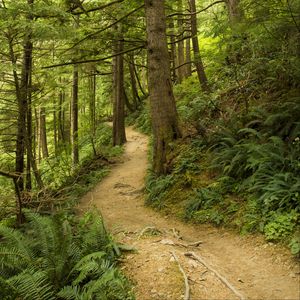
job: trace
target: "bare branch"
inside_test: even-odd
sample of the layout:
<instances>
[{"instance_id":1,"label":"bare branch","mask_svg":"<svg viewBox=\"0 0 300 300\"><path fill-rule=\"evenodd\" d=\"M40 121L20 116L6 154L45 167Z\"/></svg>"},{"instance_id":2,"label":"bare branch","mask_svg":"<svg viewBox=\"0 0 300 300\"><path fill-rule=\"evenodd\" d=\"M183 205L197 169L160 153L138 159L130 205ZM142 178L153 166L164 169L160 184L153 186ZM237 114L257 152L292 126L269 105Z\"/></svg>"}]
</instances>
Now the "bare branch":
<instances>
[{"instance_id":1,"label":"bare branch","mask_svg":"<svg viewBox=\"0 0 300 300\"><path fill-rule=\"evenodd\" d=\"M74 15L78 15L85 14L87 13L96 11L104 9L115 4L123 2L125 0L117 0L100 6L98 7L92 8L84 11L76 12L71 13Z\"/></svg>"},{"instance_id":2,"label":"bare branch","mask_svg":"<svg viewBox=\"0 0 300 300\"><path fill-rule=\"evenodd\" d=\"M221 0L214 2L206 7L198 11L191 13L174 13L167 16L167 18L169 18L175 16L190 16L196 14L198 14L209 9L211 7L217 4L221 3L225 3L225 1L224 0Z\"/></svg>"},{"instance_id":3,"label":"bare branch","mask_svg":"<svg viewBox=\"0 0 300 300\"><path fill-rule=\"evenodd\" d=\"M64 63L57 64L55 65L51 65L43 67L41 68L43 69L47 69L52 68L69 65L85 64L86 63L98 62L106 60L120 55L134 51L138 49L146 48L145 47L145 45L141 46L140 46L129 49L103 58L95 59L80 61L76 61Z\"/></svg>"}]
</instances>

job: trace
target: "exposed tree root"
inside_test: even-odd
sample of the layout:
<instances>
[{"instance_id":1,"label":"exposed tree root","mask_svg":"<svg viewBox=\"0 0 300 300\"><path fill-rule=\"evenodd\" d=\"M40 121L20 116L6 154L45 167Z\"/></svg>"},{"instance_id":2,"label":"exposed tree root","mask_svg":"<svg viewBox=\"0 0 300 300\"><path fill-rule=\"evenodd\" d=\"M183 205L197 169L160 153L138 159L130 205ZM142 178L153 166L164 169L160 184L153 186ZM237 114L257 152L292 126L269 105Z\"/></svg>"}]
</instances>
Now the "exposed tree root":
<instances>
[{"instance_id":1,"label":"exposed tree root","mask_svg":"<svg viewBox=\"0 0 300 300\"><path fill-rule=\"evenodd\" d=\"M238 291L237 291L235 287L230 284L227 279L220 274L220 273L210 266L209 266L207 262L204 261L204 259L198 256L193 252L188 252L184 254L185 256L190 257L195 260L199 262L216 275L231 291L241 300L246 300L246 298Z\"/></svg>"},{"instance_id":2,"label":"exposed tree root","mask_svg":"<svg viewBox=\"0 0 300 300\"><path fill-rule=\"evenodd\" d=\"M149 234L149 232L153 235L158 235L162 233L160 230L153 226L150 226L146 227L142 230L141 231L139 235L138 234L138 238L140 238L148 232Z\"/></svg>"},{"instance_id":3,"label":"exposed tree root","mask_svg":"<svg viewBox=\"0 0 300 300\"><path fill-rule=\"evenodd\" d=\"M188 278L181 265L174 251L171 252L171 253L178 265L179 269L183 276L185 285L185 291L184 300L189 300L190 298L190 289L189 285Z\"/></svg>"}]
</instances>

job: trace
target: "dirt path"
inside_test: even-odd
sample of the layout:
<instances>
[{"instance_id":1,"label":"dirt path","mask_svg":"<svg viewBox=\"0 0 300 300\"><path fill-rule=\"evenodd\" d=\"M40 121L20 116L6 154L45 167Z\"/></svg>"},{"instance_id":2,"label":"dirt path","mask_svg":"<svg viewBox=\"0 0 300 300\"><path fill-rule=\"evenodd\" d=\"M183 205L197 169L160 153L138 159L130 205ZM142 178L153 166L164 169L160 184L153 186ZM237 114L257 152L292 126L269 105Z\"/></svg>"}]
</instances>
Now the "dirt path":
<instances>
[{"instance_id":1,"label":"dirt path","mask_svg":"<svg viewBox=\"0 0 300 300\"><path fill-rule=\"evenodd\" d=\"M123 270L134 281L137 300L155 299L159 300L168 299L173 300L184 299L185 286L182 274L172 252L176 255L181 266L188 277L192 300L206 299L266 299L271 300L300 299L299 265L290 259L288 252L278 246L268 243L264 243L261 238L252 236L242 237L223 229L218 229L208 226L192 226L159 214L148 208L143 206L143 194L144 178L147 167L147 137L128 128L127 133L128 142L122 160L113 167L111 173L89 193L81 201L80 208L84 210L94 206L100 209L108 227L118 240L136 248L138 252L131 252L125 258L123 264ZM207 263L222 276L227 279L228 283L235 289L235 293L213 272L198 261L186 256L186 252L193 252ZM201 241L200 246L187 246L187 243Z\"/></svg>"}]
</instances>

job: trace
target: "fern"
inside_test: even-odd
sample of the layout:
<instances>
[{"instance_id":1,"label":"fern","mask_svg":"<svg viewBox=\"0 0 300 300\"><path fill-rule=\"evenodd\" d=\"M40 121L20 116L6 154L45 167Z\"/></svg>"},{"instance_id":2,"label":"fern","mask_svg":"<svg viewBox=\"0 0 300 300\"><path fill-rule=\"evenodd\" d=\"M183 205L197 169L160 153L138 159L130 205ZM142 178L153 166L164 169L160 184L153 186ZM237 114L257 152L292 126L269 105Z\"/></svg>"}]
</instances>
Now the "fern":
<instances>
[{"instance_id":1,"label":"fern","mask_svg":"<svg viewBox=\"0 0 300 300\"><path fill-rule=\"evenodd\" d=\"M116 246L105 230L101 217L95 213L87 214L79 223L74 219L70 220L74 226L62 216L47 217L27 212L26 217L29 222L22 230L16 230L2 226L0 228L1 245L0 250L0 287L5 283L7 299L11 299L8 294L14 295L14 299L19 297L30 300L43 299L52 300L58 297L66 299L126 299L130 289L126 279L117 271L114 263ZM100 298L96 297L96 293L107 296Z\"/></svg>"},{"instance_id":2,"label":"fern","mask_svg":"<svg viewBox=\"0 0 300 300\"><path fill-rule=\"evenodd\" d=\"M55 300L55 295L53 290L53 286L49 283L47 273L39 270L28 268L24 270L24 271L17 275L12 277L7 280L8 284L12 286L18 295L22 297L22 299L27 300Z\"/></svg>"}]
</instances>

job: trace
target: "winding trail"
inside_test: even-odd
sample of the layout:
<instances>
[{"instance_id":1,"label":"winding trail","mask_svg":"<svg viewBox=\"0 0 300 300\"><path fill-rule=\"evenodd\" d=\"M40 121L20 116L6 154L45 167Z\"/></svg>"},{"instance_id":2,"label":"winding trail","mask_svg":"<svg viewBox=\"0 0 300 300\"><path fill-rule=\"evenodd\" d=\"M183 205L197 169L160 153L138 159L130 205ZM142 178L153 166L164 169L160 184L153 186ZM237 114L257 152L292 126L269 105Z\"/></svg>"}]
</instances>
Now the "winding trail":
<instances>
[{"instance_id":1,"label":"winding trail","mask_svg":"<svg viewBox=\"0 0 300 300\"><path fill-rule=\"evenodd\" d=\"M184 299L185 286L182 274L173 254L177 257L180 265L187 276L191 293L190 299L194 300L207 299L211 300L236 299L296 300L300 299L300 281L299 264L292 260L286 250L277 245L264 242L261 237L253 236L240 236L233 232L205 225L199 226L185 224L172 217L162 215L143 205L143 195L144 179L147 167L147 149L148 141L147 137L135 131L130 126L127 130L127 142L124 154L119 162L112 168L111 173L90 192L82 198L79 207L82 211L92 207L97 207L102 213L106 224L117 240L138 249L136 252L129 252L122 263L122 270L133 280L137 300L161 300L168 299L173 300ZM235 289L235 293L213 272L202 263L184 254L192 252L203 260L223 277ZM198 241L202 242L197 246L191 246L187 244Z\"/></svg>"}]
</instances>

